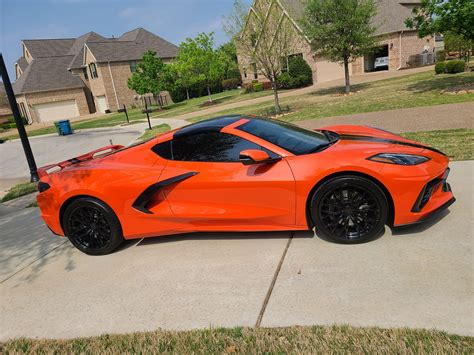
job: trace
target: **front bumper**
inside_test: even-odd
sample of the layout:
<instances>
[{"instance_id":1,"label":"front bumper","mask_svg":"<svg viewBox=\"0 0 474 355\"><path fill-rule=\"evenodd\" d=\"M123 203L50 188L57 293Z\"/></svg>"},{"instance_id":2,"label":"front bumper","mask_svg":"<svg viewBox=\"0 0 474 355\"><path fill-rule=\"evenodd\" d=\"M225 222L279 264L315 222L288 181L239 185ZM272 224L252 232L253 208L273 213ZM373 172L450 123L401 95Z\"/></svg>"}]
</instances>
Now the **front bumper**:
<instances>
[{"instance_id":1,"label":"front bumper","mask_svg":"<svg viewBox=\"0 0 474 355\"><path fill-rule=\"evenodd\" d=\"M404 227L416 225L430 222L430 221L434 220L444 212L447 208L453 204L456 200L453 196L452 198L443 204L432 211L426 214L420 219L414 222L396 226L401 228Z\"/></svg>"},{"instance_id":2,"label":"front bumper","mask_svg":"<svg viewBox=\"0 0 474 355\"><path fill-rule=\"evenodd\" d=\"M451 187L447 181L450 169L447 167L442 172L430 177L408 179L404 181L404 189L405 193L401 194L394 198L395 210L395 215L394 226L397 227L421 223L423 223L436 217L441 212L455 202Z\"/></svg>"}]
</instances>

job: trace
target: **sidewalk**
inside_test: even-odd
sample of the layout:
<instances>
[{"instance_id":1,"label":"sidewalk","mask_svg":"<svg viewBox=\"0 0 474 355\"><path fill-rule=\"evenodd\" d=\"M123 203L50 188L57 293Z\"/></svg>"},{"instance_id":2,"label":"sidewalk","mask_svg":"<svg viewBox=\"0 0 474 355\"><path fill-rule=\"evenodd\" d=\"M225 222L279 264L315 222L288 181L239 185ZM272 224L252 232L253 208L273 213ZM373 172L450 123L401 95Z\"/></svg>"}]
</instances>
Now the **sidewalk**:
<instances>
[{"instance_id":1,"label":"sidewalk","mask_svg":"<svg viewBox=\"0 0 474 355\"><path fill-rule=\"evenodd\" d=\"M400 109L376 112L372 112L341 116L299 121L293 122L303 128L314 129L332 125L346 124L351 125L368 125L387 130L395 133L440 130L464 128L469 129L474 129L474 102L468 102L464 103L450 104Z\"/></svg>"}]
</instances>

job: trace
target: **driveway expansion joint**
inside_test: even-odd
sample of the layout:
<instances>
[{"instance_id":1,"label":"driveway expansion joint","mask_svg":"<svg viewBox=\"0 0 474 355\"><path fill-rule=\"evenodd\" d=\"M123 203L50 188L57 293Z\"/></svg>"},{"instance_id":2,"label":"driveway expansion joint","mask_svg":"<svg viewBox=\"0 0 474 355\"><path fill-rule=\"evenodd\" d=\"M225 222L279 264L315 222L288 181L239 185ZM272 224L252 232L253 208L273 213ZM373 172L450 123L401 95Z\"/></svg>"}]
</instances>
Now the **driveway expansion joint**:
<instances>
[{"instance_id":1,"label":"driveway expansion joint","mask_svg":"<svg viewBox=\"0 0 474 355\"><path fill-rule=\"evenodd\" d=\"M294 236L295 232L293 230L290 235L282 255L276 269L265 298L260 311L256 322L255 327L260 327L264 314L271 296L273 290L277 280L288 250L290 246Z\"/></svg>"}]
</instances>

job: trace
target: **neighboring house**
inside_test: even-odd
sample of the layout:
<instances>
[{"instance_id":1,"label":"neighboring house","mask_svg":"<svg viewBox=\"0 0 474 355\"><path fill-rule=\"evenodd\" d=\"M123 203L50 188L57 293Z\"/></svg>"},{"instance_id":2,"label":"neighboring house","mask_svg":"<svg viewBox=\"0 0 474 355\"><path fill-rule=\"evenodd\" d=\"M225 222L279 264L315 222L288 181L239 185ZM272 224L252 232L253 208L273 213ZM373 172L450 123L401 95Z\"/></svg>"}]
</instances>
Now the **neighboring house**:
<instances>
[{"instance_id":1,"label":"neighboring house","mask_svg":"<svg viewBox=\"0 0 474 355\"><path fill-rule=\"evenodd\" d=\"M357 59L350 66L351 75L383 69L392 71L429 62L432 58L432 54L434 50L434 40L431 36L423 39L418 38L417 32L406 27L404 22L406 18L411 17L413 7L422 2L418 0L376 0L377 12L373 19L373 25L377 28L376 33L378 48L372 53ZM322 82L337 79L344 77L344 71L342 66L317 55L312 51L308 39L304 36L299 24L304 14L305 6L305 0L254 0L249 12L247 26L251 23L261 27L261 23L265 23L265 19L258 19L257 13L264 13L268 16L274 15L288 17L294 26L296 49L292 55L302 55L312 69L314 82ZM238 57L243 82L247 83L255 80L266 81L252 61L250 54L238 50ZM429 57L419 58L423 53L428 53ZM379 60L376 68L375 62L377 58L384 58L383 61ZM264 11L254 11L258 8L264 7ZM379 64L386 63L385 67Z\"/></svg>"},{"instance_id":2,"label":"neighboring house","mask_svg":"<svg viewBox=\"0 0 474 355\"><path fill-rule=\"evenodd\" d=\"M127 81L146 51L152 49L165 62L169 62L178 54L178 47L142 28L137 28L117 38L106 38L94 32L90 32L78 38L22 40L23 54L15 64L16 81L13 86L21 114L28 118L29 122L43 122L77 117L97 112L116 111L119 107L137 104L137 94L128 88Z\"/></svg>"},{"instance_id":3,"label":"neighboring house","mask_svg":"<svg viewBox=\"0 0 474 355\"><path fill-rule=\"evenodd\" d=\"M0 84L0 124L3 123L7 122L7 119L12 116L12 112L10 108L8 100L3 83L1 81Z\"/></svg>"}]
</instances>

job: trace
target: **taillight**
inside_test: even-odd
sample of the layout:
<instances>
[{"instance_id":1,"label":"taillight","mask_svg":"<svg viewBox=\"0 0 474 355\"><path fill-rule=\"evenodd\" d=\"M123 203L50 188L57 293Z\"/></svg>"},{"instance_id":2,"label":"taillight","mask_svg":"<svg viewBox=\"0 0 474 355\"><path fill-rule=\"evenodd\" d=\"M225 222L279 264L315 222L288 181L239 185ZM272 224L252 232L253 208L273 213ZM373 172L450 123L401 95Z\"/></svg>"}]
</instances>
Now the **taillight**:
<instances>
[{"instance_id":1,"label":"taillight","mask_svg":"<svg viewBox=\"0 0 474 355\"><path fill-rule=\"evenodd\" d=\"M44 182L42 182L40 181L37 186L37 188L40 193L45 191L49 189L50 187L50 185Z\"/></svg>"}]
</instances>

